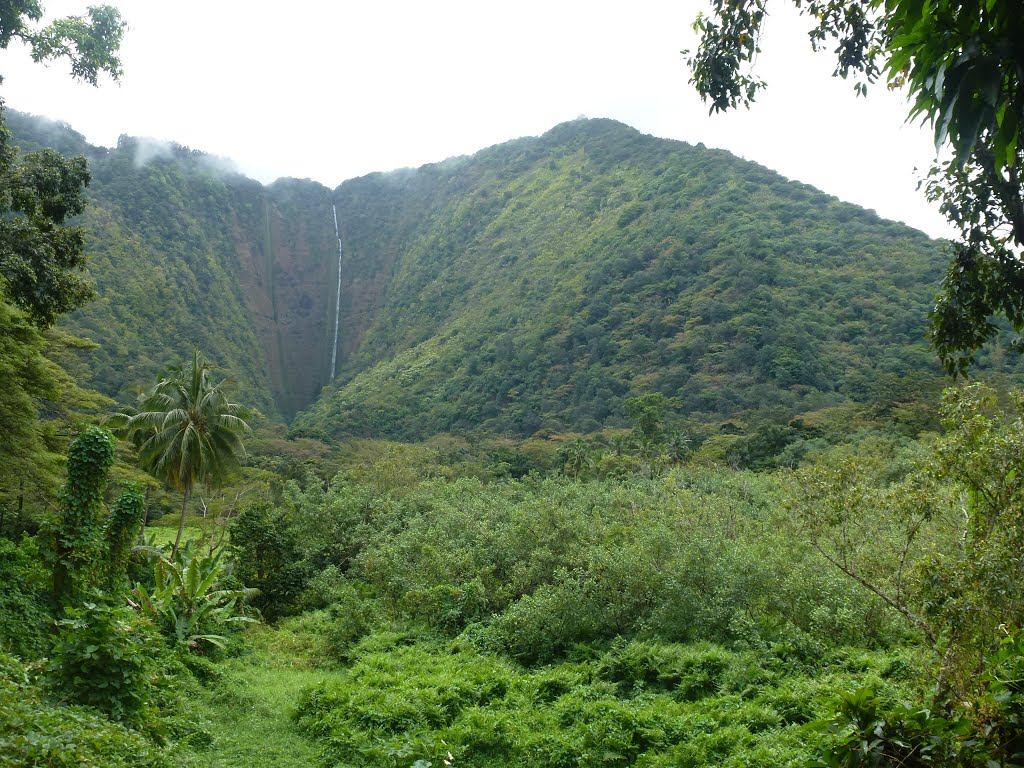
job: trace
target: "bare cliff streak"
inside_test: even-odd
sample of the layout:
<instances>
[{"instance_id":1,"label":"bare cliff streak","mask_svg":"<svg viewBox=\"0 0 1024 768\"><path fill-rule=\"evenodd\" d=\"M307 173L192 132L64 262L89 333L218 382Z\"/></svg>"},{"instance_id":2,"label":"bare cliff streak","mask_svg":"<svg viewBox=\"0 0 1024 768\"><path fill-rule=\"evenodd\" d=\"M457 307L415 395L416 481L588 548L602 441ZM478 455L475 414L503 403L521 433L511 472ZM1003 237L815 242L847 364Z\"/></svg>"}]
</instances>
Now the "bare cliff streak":
<instances>
[{"instance_id":1,"label":"bare cliff streak","mask_svg":"<svg viewBox=\"0 0 1024 768\"><path fill-rule=\"evenodd\" d=\"M334 337L332 349L331 369L330 378L333 381L336 371L336 363L338 340L340 309L341 275L342 257L342 246L338 226L336 205L332 205L334 221L334 226L337 242L337 251L338 255L337 264L337 275L336 308L334 328Z\"/></svg>"}]
</instances>

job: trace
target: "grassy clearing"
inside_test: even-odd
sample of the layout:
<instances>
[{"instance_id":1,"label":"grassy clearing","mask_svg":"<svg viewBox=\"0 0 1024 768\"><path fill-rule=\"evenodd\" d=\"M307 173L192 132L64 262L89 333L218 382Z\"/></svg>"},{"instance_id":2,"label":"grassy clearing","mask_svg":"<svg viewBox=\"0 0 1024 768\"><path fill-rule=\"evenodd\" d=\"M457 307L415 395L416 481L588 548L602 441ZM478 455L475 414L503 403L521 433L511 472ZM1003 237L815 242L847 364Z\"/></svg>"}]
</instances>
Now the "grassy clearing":
<instances>
[{"instance_id":1,"label":"grassy clearing","mask_svg":"<svg viewBox=\"0 0 1024 768\"><path fill-rule=\"evenodd\" d=\"M197 515L191 514L187 516L182 540L183 544L192 541L198 542L203 541L216 542L226 540L226 532L223 521L211 516L204 517ZM166 515L147 524L145 531L146 538L155 537L155 544L173 544L177 531L180 518L178 515Z\"/></svg>"},{"instance_id":2,"label":"grassy clearing","mask_svg":"<svg viewBox=\"0 0 1024 768\"><path fill-rule=\"evenodd\" d=\"M213 740L209 748L197 756L196 765L205 768L307 768L321 763L319 746L299 733L292 719L295 705L304 689L330 684L341 673L316 668L302 639L286 630L257 625L246 634L247 653L218 665L223 675L198 692L194 703L199 714L206 720Z\"/></svg>"},{"instance_id":3,"label":"grassy clearing","mask_svg":"<svg viewBox=\"0 0 1024 768\"><path fill-rule=\"evenodd\" d=\"M177 527L159 526L150 525L145 528L145 535L147 542L152 538L154 545L158 546L166 544L171 546L175 539L177 532ZM203 531L200 527L187 526L184 530L182 540L183 544L191 540L198 541L203 538Z\"/></svg>"}]
</instances>

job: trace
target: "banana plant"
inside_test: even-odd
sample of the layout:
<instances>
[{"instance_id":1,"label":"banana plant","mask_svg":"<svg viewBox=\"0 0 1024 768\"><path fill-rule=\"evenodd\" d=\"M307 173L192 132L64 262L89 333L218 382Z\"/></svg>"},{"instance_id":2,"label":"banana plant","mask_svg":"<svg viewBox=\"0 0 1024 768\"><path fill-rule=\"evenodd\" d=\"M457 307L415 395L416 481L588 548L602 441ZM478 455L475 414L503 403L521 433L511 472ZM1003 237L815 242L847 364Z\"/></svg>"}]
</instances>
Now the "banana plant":
<instances>
[{"instance_id":1,"label":"banana plant","mask_svg":"<svg viewBox=\"0 0 1024 768\"><path fill-rule=\"evenodd\" d=\"M220 553L206 555L193 554L189 545L168 557L161 555L155 562L155 585L150 592L142 584L137 584L134 590L139 609L151 618L169 635L181 645L190 649L199 649L202 642L222 648L227 640L223 635L212 633L210 629L254 622L252 618L240 614L240 609L244 601L255 594L256 590L246 588L234 589L219 589L219 581L227 575Z\"/></svg>"}]
</instances>

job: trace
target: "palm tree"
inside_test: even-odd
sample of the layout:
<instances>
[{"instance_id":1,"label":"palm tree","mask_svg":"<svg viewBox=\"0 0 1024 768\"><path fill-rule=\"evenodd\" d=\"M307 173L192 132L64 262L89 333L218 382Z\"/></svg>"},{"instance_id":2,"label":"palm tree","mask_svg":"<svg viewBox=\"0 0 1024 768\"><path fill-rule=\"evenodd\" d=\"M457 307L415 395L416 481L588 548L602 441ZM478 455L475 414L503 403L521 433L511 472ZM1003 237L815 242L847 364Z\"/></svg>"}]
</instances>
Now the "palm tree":
<instances>
[{"instance_id":1,"label":"palm tree","mask_svg":"<svg viewBox=\"0 0 1024 768\"><path fill-rule=\"evenodd\" d=\"M224 389L226 381L213 382L211 375L213 367L194 349L192 364L173 368L149 391L140 395L139 408L119 414L113 421L115 432L131 440L137 447L141 468L183 494L181 516L172 554L172 559L179 549L185 524L188 501L197 482L213 487L221 485L229 472L239 466L239 458L244 455L242 436L251 430L245 420L250 412L241 405L229 401Z\"/></svg>"},{"instance_id":2,"label":"palm tree","mask_svg":"<svg viewBox=\"0 0 1024 768\"><path fill-rule=\"evenodd\" d=\"M670 460L675 464L681 463L685 458L689 452L690 446L690 438L680 431L677 431L672 434L665 446L666 452Z\"/></svg>"},{"instance_id":3,"label":"palm tree","mask_svg":"<svg viewBox=\"0 0 1024 768\"><path fill-rule=\"evenodd\" d=\"M562 446L560 453L563 460L563 471L567 470L571 472L574 480L578 480L581 473L586 469L593 466L593 460L590 454L589 446L581 439L577 439Z\"/></svg>"}]
</instances>

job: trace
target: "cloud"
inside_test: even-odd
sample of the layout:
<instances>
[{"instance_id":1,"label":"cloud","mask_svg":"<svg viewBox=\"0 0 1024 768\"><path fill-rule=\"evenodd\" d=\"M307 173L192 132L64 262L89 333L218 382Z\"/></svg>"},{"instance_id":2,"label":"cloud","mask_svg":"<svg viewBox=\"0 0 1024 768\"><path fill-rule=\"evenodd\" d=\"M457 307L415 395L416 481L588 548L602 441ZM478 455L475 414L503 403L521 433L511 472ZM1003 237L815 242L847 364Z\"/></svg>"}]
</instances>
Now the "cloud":
<instances>
[{"instance_id":1,"label":"cloud","mask_svg":"<svg viewBox=\"0 0 1024 768\"><path fill-rule=\"evenodd\" d=\"M170 159L173 155L173 145L169 142L148 137L134 137L135 151L133 161L134 165L137 169L143 167L154 160L161 159Z\"/></svg>"},{"instance_id":2,"label":"cloud","mask_svg":"<svg viewBox=\"0 0 1024 768\"><path fill-rule=\"evenodd\" d=\"M197 164L203 170L212 175L221 176L239 174L240 172L235 162L228 158L210 154L200 154L197 158Z\"/></svg>"}]
</instances>

